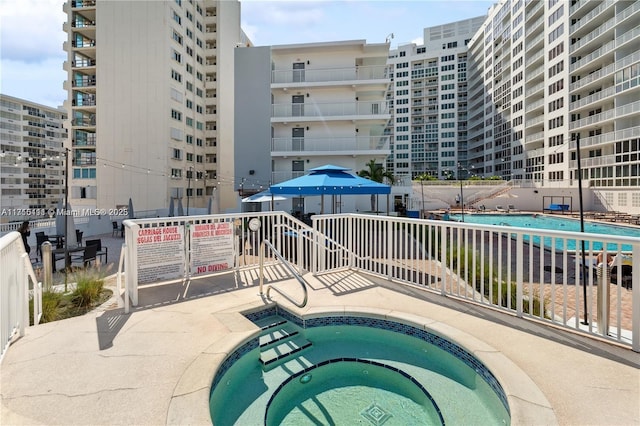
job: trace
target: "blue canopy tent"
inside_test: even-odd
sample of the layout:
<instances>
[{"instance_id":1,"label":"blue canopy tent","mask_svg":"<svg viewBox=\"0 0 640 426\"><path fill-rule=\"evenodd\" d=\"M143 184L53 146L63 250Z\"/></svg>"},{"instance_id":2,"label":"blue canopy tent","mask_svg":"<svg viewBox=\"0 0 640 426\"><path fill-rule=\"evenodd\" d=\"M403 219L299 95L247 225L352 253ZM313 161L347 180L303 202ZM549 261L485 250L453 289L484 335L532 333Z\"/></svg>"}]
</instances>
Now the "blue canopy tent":
<instances>
[{"instance_id":1,"label":"blue canopy tent","mask_svg":"<svg viewBox=\"0 0 640 426\"><path fill-rule=\"evenodd\" d=\"M278 195L300 196L307 195L311 196L319 194L322 198L321 207L324 208L324 195L352 195L387 194L387 214L389 207L389 195L391 192L391 186L366 179L347 172L351 169L338 166L330 165L320 166L309 170L309 174L283 182L278 183L270 186L269 190L271 194ZM331 206L335 206L334 202Z\"/></svg>"}]
</instances>

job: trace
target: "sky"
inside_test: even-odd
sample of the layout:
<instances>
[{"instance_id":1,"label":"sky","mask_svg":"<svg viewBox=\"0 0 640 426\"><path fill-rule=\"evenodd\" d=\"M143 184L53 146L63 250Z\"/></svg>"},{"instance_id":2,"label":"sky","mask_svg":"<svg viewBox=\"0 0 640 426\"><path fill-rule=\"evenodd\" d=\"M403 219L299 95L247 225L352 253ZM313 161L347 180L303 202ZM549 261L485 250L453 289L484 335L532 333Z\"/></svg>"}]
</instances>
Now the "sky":
<instances>
[{"instance_id":1,"label":"sky","mask_svg":"<svg viewBox=\"0 0 640 426\"><path fill-rule=\"evenodd\" d=\"M373 0L309 0L287 1L241 0L241 26L256 46L364 39L369 43L383 43L392 33L391 48L410 43L422 44L423 28L479 16L486 14L493 1L477 0L397 0L393 1ZM67 95L62 86L67 76L61 67L67 56L61 47L67 36L61 29L67 18L63 12L63 0L0 0L0 93L24 99L52 107L61 106Z\"/></svg>"}]
</instances>

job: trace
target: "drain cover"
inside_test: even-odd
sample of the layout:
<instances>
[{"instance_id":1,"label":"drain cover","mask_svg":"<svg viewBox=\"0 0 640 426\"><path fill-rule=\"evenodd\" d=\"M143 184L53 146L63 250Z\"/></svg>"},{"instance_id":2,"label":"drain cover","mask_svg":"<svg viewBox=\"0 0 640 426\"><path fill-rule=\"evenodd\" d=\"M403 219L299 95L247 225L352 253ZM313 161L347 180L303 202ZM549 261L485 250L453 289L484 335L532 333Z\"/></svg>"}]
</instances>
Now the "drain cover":
<instances>
[{"instance_id":1,"label":"drain cover","mask_svg":"<svg viewBox=\"0 0 640 426\"><path fill-rule=\"evenodd\" d=\"M385 410L376 403L374 401L368 408L364 409L361 413L362 416L376 426L383 425L392 415Z\"/></svg>"}]
</instances>

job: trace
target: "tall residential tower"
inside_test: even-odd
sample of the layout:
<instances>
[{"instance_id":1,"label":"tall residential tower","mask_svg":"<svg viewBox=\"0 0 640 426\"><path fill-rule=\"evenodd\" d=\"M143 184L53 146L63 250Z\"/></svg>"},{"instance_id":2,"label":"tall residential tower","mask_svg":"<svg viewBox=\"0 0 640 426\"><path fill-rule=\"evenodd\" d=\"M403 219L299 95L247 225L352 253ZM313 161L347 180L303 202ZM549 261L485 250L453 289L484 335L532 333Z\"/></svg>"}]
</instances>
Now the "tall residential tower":
<instances>
[{"instance_id":1,"label":"tall residential tower","mask_svg":"<svg viewBox=\"0 0 640 426\"><path fill-rule=\"evenodd\" d=\"M172 198L192 207L203 207L214 194L221 210L231 207L235 201L233 190L233 126L221 123L233 123L234 48L250 44L240 29L240 5L238 1L188 0L144 1L114 1L72 0L63 5L69 19L63 26L69 37L63 46L69 57L64 66L69 78L66 82L69 140L73 165L70 178L70 202L74 207L88 206L110 208L127 204L130 197L137 211L166 208Z\"/></svg>"}]
</instances>

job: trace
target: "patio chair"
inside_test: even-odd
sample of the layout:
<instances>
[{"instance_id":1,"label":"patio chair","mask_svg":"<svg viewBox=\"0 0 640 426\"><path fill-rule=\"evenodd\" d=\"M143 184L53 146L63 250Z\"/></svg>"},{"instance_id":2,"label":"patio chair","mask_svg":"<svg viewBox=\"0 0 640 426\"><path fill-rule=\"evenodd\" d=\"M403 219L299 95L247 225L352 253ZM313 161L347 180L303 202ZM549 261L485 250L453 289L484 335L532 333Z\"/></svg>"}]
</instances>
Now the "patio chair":
<instances>
[{"instance_id":1,"label":"patio chair","mask_svg":"<svg viewBox=\"0 0 640 426\"><path fill-rule=\"evenodd\" d=\"M82 246L83 231L77 230L76 231L76 240L78 245L81 246Z\"/></svg>"},{"instance_id":2,"label":"patio chair","mask_svg":"<svg viewBox=\"0 0 640 426\"><path fill-rule=\"evenodd\" d=\"M519 210L513 205L508 205L508 211L518 212Z\"/></svg>"},{"instance_id":3,"label":"patio chair","mask_svg":"<svg viewBox=\"0 0 640 426\"><path fill-rule=\"evenodd\" d=\"M93 245L97 246L96 257L100 257L104 256L104 262L106 265L108 258L108 248L106 247L103 248L101 244L101 239L92 239L90 240L86 240L85 243L86 246Z\"/></svg>"},{"instance_id":4,"label":"patio chair","mask_svg":"<svg viewBox=\"0 0 640 426\"><path fill-rule=\"evenodd\" d=\"M501 205L497 205L496 207L496 211L501 212L505 212L503 213L509 212Z\"/></svg>"},{"instance_id":5,"label":"patio chair","mask_svg":"<svg viewBox=\"0 0 640 426\"><path fill-rule=\"evenodd\" d=\"M116 237L118 232L119 232L119 227L117 221L112 221L112 237Z\"/></svg>"},{"instance_id":6,"label":"patio chair","mask_svg":"<svg viewBox=\"0 0 640 426\"><path fill-rule=\"evenodd\" d=\"M36 232L36 246L37 244L36 251L36 257L37 259L39 255L40 260L42 257L41 245L45 242L50 240L49 239L47 235L43 232Z\"/></svg>"},{"instance_id":7,"label":"patio chair","mask_svg":"<svg viewBox=\"0 0 640 426\"><path fill-rule=\"evenodd\" d=\"M87 267L91 262L95 262L96 260L97 246L92 244L93 245L87 245L83 251L82 255L75 256L71 256L71 266L74 266L75 262L81 262L83 267Z\"/></svg>"}]
</instances>

